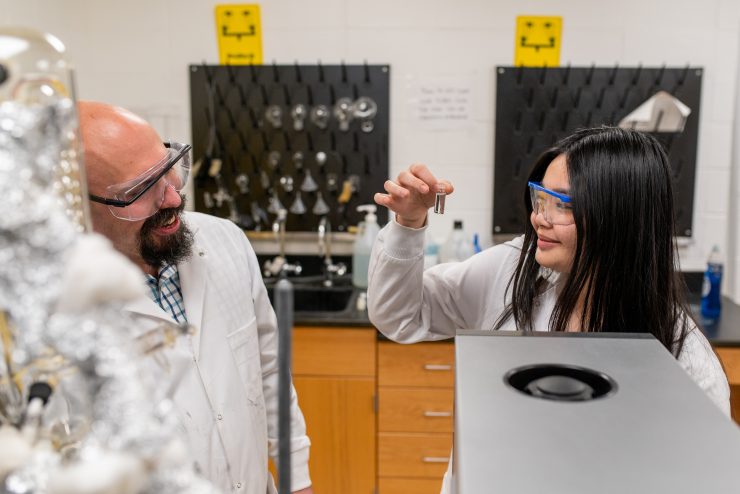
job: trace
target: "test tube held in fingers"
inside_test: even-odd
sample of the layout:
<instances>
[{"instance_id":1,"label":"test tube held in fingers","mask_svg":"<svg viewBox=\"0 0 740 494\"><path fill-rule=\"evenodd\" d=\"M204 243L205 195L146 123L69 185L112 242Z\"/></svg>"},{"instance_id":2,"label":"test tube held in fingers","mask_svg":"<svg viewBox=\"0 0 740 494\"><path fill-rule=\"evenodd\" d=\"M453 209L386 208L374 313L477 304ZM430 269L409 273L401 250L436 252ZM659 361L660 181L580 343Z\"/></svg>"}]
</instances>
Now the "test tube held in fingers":
<instances>
[{"instance_id":1,"label":"test tube held in fingers","mask_svg":"<svg viewBox=\"0 0 740 494\"><path fill-rule=\"evenodd\" d=\"M435 197L434 210L435 214L444 214L445 203L446 191L446 186L442 183L438 183Z\"/></svg>"}]
</instances>

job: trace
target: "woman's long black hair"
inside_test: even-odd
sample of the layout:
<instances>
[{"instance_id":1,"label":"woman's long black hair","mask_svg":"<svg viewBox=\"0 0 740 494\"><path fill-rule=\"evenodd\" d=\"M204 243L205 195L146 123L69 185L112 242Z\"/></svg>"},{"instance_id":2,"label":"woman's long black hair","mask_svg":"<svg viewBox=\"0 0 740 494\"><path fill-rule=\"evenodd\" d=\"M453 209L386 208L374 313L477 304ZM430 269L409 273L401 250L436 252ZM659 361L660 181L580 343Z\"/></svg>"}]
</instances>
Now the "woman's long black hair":
<instances>
[{"instance_id":1,"label":"woman's long black hair","mask_svg":"<svg viewBox=\"0 0 740 494\"><path fill-rule=\"evenodd\" d=\"M565 331L571 315L581 296L585 297L581 325L582 331L605 332L650 332L676 357L680 352L688 330L690 313L685 300L685 285L678 271L674 239L674 213L670 166L666 155L656 138L640 132L609 127L580 130L561 141L541 155L529 176L529 181L540 182L552 160L563 153L566 160L577 235L577 245L571 270L563 284L549 322L551 331ZM512 290L512 302L496 323L497 329L513 316L520 330L532 330L535 301L545 285L536 259L537 235L529 219L532 209L528 189L524 198L528 214L522 251L516 270L506 290Z\"/></svg>"}]
</instances>

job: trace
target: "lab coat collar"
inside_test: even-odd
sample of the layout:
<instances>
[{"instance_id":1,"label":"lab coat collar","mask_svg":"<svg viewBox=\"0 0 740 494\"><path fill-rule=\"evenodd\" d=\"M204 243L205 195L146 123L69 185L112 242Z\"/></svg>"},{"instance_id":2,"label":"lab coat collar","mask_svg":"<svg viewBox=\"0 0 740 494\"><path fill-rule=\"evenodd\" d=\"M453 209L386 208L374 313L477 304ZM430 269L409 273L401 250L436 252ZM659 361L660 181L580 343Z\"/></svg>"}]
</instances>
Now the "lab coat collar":
<instances>
[{"instance_id":1,"label":"lab coat collar","mask_svg":"<svg viewBox=\"0 0 740 494\"><path fill-rule=\"evenodd\" d=\"M551 291L557 296L558 296L564 285L564 284L567 279L564 275L549 268L541 267L540 266L539 275L545 282L545 286L541 290L541 295Z\"/></svg>"},{"instance_id":2,"label":"lab coat collar","mask_svg":"<svg viewBox=\"0 0 740 494\"><path fill-rule=\"evenodd\" d=\"M548 268L540 266L539 271L539 276L545 280L548 284L553 285L557 285L563 278L560 273Z\"/></svg>"},{"instance_id":3,"label":"lab coat collar","mask_svg":"<svg viewBox=\"0 0 740 494\"><path fill-rule=\"evenodd\" d=\"M170 324L177 325L173 318L151 299L147 295L143 295L128 303L124 306L124 310L133 313L159 319Z\"/></svg>"},{"instance_id":4,"label":"lab coat collar","mask_svg":"<svg viewBox=\"0 0 740 494\"><path fill-rule=\"evenodd\" d=\"M206 260L206 250L199 245L197 228L193 232L194 242L191 258L177 265L187 320L195 332L192 337L193 351L195 358L198 358L201 339L207 277ZM174 319L148 296L144 295L127 304L124 309L130 312L162 320L171 324L177 325Z\"/></svg>"},{"instance_id":5,"label":"lab coat collar","mask_svg":"<svg viewBox=\"0 0 740 494\"><path fill-rule=\"evenodd\" d=\"M200 244L198 235L199 231L196 227L193 231L194 244L193 242L192 256L187 260L177 265L184 302L186 316L189 323L195 332L192 338L194 357L198 358L202 333L207 277L207 268L206 264L207 252Z\"/></svg>"}]
</instances>

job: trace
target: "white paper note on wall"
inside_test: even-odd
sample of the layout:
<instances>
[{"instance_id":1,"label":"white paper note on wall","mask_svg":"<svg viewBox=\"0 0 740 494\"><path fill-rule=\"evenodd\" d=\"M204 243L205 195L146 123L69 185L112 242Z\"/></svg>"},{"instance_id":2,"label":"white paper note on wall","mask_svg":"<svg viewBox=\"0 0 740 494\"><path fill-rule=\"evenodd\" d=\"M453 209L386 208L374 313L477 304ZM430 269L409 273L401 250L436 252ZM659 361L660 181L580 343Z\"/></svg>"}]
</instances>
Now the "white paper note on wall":
<instances>
[{"instance_id":1,"label":"white paper note on wall","mask_svg":"<svg viewBox=\"0 0 740 494\"><path fill-rule=\"evenodd\" d=\"M411 81L407 84L408 105L411 119L424 129L442 131L455 130L467 127L471 124L473 104L473 83L470 78L455 76L435 76Z\"/></svg>"}]
</instances>

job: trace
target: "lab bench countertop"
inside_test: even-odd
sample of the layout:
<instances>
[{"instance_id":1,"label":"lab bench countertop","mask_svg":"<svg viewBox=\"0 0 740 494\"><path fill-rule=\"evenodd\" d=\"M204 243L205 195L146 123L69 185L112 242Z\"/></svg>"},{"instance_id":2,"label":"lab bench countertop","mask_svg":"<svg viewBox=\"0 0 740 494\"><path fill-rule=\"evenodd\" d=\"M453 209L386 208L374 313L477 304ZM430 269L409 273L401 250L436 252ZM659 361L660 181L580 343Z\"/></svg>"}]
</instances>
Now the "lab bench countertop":
<instances>
[{"instance_id":1,"label":"lab bench countertop","mask_svg":"<svg viewBox=\"0 0 740 494\"><path fill-rule=\"evenodd\" d=\"M709 341L715 346L740 347L740 306L735 303L728 297L722 297L722 307L719 319L713 321L707 320L701 317L699 303L692 303L691 306L693 312L698 321L703 332Z\"/></svg>"},{"instance_id":2,"label":"lab bench countertop","mask_svg":"<svg viewBox=\"0 0 740 494\"><path fill-rule=\"evenodd\" d=\"M703 332L714 346L740 347L740 306L727 297L723 297L721 315L716 321L709 321L701 318L698 303L691 303L691 309L697 318ZM357 310L357 299L363 290L355 289L345 310L330 312L299 311L295 313L294 320L296 325L305 326L338 327L369 327L373 325L368 317L367 310Z\"/></svg>"}]
</instances>

